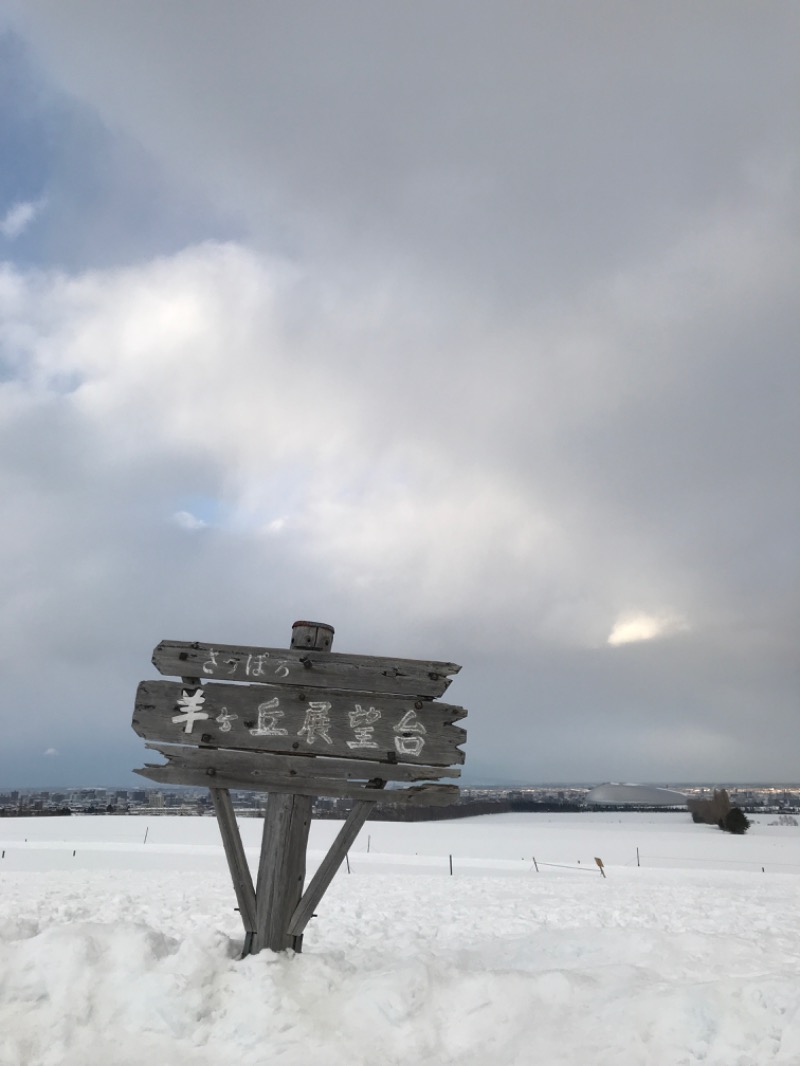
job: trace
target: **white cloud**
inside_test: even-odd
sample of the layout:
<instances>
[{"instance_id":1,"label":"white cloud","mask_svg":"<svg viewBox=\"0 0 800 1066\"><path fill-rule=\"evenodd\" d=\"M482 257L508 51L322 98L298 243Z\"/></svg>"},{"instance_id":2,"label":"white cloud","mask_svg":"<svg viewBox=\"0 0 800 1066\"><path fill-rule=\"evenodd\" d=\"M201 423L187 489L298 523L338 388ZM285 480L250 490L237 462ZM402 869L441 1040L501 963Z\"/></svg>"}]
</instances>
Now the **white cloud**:
<instances>
[{"instance_id":1,"label":"white cloud","mask_svg":"<svg viewBox=\"0 0 800 1066\"><path fill-rule=\"evenodd\" d=\"M56 748L50 747L43 752L44 756L51 757L59 756L60 752Z\"/></svg>"},{"instance_id":2,"label":"white cloud","mask_svg":"<svg viewBox=\"0 0 800 1066\"><path fill-rule=\"evenodd\" d=\"M690 628L686 619L676 614L650 614L641 612L623 614L617 619L607 640L608 644L614 646L630 643L648 641L670 636L686 631Z\"/></svg>"},{"instance_id":3,"label":"white cloud","mask_svg":"<svg viewBox=\"0 0 800 1066\"><path fill-rule=\"evenodd\" d=\"M233 244L206 244L143 266L76 276L7 274L4 333L24 374L4 395L13 410L50 408L71 422L70 439L83 441L67 480L79 480L80 463L132 487L146 469L145 499L176 490L168 505L173 525L192 533L209 524L204 510L175 502L197 495L218 502L226 517L219 530L226 538L249 538L267 562L278 544L292 556L285 569L303 587L312 564L345 601L357 587L365 597L388 604L397 618L455 619L484 642L506 640L500 616L509 609L526 622L527 640L541 634L560 643L585 645L605 612L606 584L618 570L610 543L585 535L554 461L530 478L524 455L505 461L515 425L529 418L534 396L549 394L532 426L538 445L552 452L570 403L567 389L547 390L550 364L525 370L529 388L522 389L502 375L481 376L482 352L491 343L486 324L466 316L449 341L464 360L464 383L479 374L481 389L462 396L456 417L446 363L437 365L442 311L428 306L415 286L363 285L357 293L318 287L315 279ZM547 346L551 335L532 324L527 340L534 349ZM78 384L65 394L60 385L67 377Z\"/></svg>"},{"instance_id":4,"label":"white cloud","mask_svg":"<svg viewBox=\"0 0 800 1066\"><path fill-rule=\"evenodd\" d=\"M44 206L44 201L24 201L15 203L0 220L0 235L9 240L14 240L23 233L41 212Z\"/></svg>"},{"instance_id":5,"label":"white cloud","mask_svg":"<svg viewBox=\"0 0 800 1066\"><path fill-rule=\"evenodd\" d=\"M605 625L620 599L680 597L691 608L703 591L676 566L665 566L658 544L637 535L636 518L627 514L621 535L617 501L578 475L570 450L575 432L599 431L624 404L647 403L677 369L648 378L631 354L640 341L619 328L647 331L625 308L640 305L641 286L626 295L614 278L613 315L604 321L598 291L576 306L571 322L558 315L534 317L502 330L479 314L454 315L452 306L432 307L413 283L364 282L355 293L235 244L208 243L138 267L76 276L7 273L0 295L5 334L25 374L2 394L12 410L51 408L69 421L91 465L122 486L126 479L148 497L165 499L172 523L191 534L209 526L208 513L189 501L206 497L226 519L214 528L262 553L266 566L279 550L286 578L305 586L311 565L345 601L355 593L390 605L395 617L447 620L483 643L507 640L502 617L513 611L521 650L536 640L583 648L653 639L680 629L677 619L650 614L620 618L609 637ZM626 471L625 462L615 461L613 490ZM515 374L500 372L499 359L517 363ZM441 351L440 331L447 322L447 353ZM79 383L66 395L60 387L65 378ZM486 351L501 353L486 366Z\"/></svg>"},{"instance_id":6,"label":"white cloud","mask_svg":"<svg viewBox=\"0 0 800 1066\"><path fill-rule=\"evenodd\" d=\"M173 514L172 519L174 523L184 530L191 532L195 532L207 528L208 523L187 511L181 510Z\"/></svg>"}]
</instances>

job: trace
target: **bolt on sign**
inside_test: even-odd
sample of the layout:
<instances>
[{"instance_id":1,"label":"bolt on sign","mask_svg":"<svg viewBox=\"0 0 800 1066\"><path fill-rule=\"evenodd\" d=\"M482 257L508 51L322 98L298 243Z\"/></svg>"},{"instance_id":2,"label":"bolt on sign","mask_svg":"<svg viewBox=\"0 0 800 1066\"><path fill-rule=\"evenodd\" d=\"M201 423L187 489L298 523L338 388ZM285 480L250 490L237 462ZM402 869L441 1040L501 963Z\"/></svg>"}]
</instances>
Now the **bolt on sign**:
<instances>
[{"instance_id":1,"label":"bolt on sign","mask_svg":"<svg viewBox=\"0 0 800 1066\"><path fill-rule=\"evenodd\" d=\"M151 661L162 675L181 677L179 681L141 681L137 691L132 727L167 763L147 765L135 772L162 784L209 787L245 931L244 956L265 949L301 951L304 928L377 800L416 805L453 803L459 796L458 786L438 779L459 777L467 731L454 724L468 714L463 708L438 701L460 668L457 664L332 653L333 626L301 620L293 624L289 650L171 641L159 643ZM354 805L325 859L304 891L307 841L315 796L352 797ZM255 884L247 862L230 798L230 789L269 792L259 865Z\"/></svg>"}]
</instances>

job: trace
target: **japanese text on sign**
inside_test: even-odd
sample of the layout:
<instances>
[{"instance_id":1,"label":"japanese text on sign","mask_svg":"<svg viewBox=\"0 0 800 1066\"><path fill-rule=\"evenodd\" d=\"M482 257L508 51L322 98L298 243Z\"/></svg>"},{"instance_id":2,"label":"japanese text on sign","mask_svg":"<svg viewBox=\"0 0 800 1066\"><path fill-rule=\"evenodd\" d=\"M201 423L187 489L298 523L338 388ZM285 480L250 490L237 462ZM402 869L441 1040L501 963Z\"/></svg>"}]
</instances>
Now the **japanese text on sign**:
<instances>
[{"instance_id":1,"label":"japanese text on sign","mask_svg":"<svg viewBox=\"0 0 800 1066\"><path fill-rule=\"evenodd\" d=\"M178 713L172 716L172 723L184 725L184 733L192 734L195 722L204 722L203 729L210 728L209 721L217 722L220 733L229 734L240 718L223 707L214 718L203 707L206 698L201 688L189 693L184 689L175 706ZM356 703L346 715L352 738L346 741L349 749L375 749L380 747L374 737L375 723L382 718L382 711L374 706ZM330 702L324 700L312 701L307 704L303 723L296 733L310 747L334 744L329 733L332 727ZM414 709L408 709L392 727L397 755L419 757L425 744L426 729ZM250 734L256 737L289 737L289 731L283 723L287 713L280 707L280 698L274 697L259 704L257 708L257 720L254 725L244 724Z\"/></svg>"},{"instance_id":2,"label":"japanese text on sign","mask_svg":"<svg viewBox=\"0 0 800 1066\"><path fill-rule=\"evenodd\" d=\"M218 676L224 674L233 677L238 674L249 679L254 678L270 678L285 679L289 674L289 667L286 659L273 659L268 652L249 654L244 658L234 655L220 660L220 655L225 654L212 647L208 651L209 658L203 662L202 669L204 674Z\"/></svg>"}]
</instances>

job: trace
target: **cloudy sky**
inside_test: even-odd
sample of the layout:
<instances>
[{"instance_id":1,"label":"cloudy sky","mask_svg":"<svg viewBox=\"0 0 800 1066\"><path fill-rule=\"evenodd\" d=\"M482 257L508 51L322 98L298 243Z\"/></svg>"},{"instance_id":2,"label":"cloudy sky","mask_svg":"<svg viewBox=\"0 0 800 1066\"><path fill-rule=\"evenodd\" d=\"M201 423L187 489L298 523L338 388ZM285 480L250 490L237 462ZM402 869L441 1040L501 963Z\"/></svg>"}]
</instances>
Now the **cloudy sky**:
<instances>
[{"instance_id":1,"label":"cloudy sky","mask_svg":"<svg viewBox=\"0 0 800 1066\"><path fill-rule=\"evenodd\" d=\"M479 2L135 0L10 0L0 16L0 554L3 741L0 786L130 783L145 751L129 727L136 682L154 675L149 656L161 638L287 646L294 619L315 618L336 626L335 651L451 660L463 665L446 698L469 709L466 778L470 782L800 780L799 331L800 7L788 2Z\"/></svg>"}]
</instances>

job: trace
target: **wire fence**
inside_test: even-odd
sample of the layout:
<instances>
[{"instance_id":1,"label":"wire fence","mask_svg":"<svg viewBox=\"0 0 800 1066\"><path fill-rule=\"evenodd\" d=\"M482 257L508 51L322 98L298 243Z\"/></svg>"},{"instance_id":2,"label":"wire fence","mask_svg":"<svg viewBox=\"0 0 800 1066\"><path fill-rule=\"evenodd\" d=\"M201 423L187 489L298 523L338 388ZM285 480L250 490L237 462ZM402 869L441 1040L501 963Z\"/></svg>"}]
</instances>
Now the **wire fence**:
<instances>
[{"instance_id":1,"label":"wire fence","mask_svg":"<svg viewBox=\"0 0 800 1066\"><path fill-rule=\"evenodd\" d=\"M712 870L797 875L800 871L800 861L776 857L718 857L709 855L667 854L637 849L625 859L616 848L608 860L587 856L574 862L545 860L534 856L514 858L499 856L460 855L456 853L418 854L384 852L368 848L349 852L344 868L349 873L425 873L455 876L521 876L553 870L598 874L637 867L652 870ZM146 828L143 841L105 846L102 842L5 840L0 847L0 870L63 867L64 863L77 867L88 865L96 869L104 868L173 867L213 866L222 852L221 844L211 843L158 846L152 850L152 863L147 860L152 848ZM309 852L309 871L315 867L317 855Z\"/></svg>"},{"instance_id":2,"label":"wire fence","mask_svg":"<svg viewBox=\"0 0 800 1066\"><path fill-rule=\"evenodd\" d=\"M719 865L740 868L752 868L766 873L766 867L800 871L800 863L784 862L773 858L765 859L747 859L743 858L731 859L691 856L677 856L659 855L642 853L637 858L629 861L625 866L640 865L658 869L663 863L670 862L682 865L697 864L706 868L712 868Z\"/></svg>"},{"instance_id":3,"label":"wire fence","mask_svg":"<svg viewBox=\"0 0 800 1066\"><path fill-rule=\"evenodd\" d=\"M395 855L372 850L372 854L357 852L351 854L352 872L381 872L390 867L399 871L404 867L407 872L418 871L455 875L525 875L541 872L548 869L597 874L602 873L604 877L615 869L643 868L653 870L683 869L688 870L709 870L720 869L750 873L800 873L800 863L772 858L720 858L692 855L668 855L639 851L624 862L615 857L607 862L598 857L579 859L574 863L544 860L533 856L529 859L494 858L480 858L475 856L441 855Z\"/></svg>"}]
</instances>

